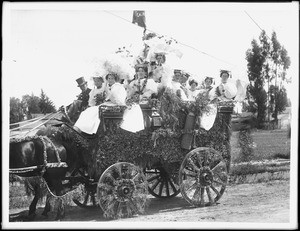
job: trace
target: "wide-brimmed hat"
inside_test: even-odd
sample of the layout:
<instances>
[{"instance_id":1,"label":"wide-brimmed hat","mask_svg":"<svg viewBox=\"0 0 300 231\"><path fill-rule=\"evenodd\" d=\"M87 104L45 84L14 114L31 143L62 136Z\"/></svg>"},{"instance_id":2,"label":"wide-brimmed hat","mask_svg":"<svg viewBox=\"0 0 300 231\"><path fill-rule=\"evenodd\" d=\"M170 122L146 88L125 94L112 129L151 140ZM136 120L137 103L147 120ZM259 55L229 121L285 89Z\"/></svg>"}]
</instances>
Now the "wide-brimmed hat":
<instances>
[{"instance_id":1,"label":"wide-brimmed hat","mask_svg":"<svg viewBox=\"0 0 300 231\"><path fill-rule=\"evenodd\" d=\"M85 77L81 77L77 79L76 80L78 84L78 88L79 87L87 83L87 81L83 78Z\"/></svg>"},{"instance_id":2,"label":"wide-brimmed hat","mask_svg":"<svg viewBox=\"0 0 300 231\"><path fill-rule=\"evenodd\" d=\"M190 80L189 83L190 87L193 83L197 84L195 85L198 86L198 82L194 79Z\"/></svg>"},{"instance_id":3,"label":"wide-brimmed hat","mask_svg":"<svg viewBox=\"0 0 300 231\"><path fill-rule=\"evenodd\" d=\"M139 63L141 64L136 64L135 67L135 71L137 72L139 68L143 68L146 73L148 73L148 63Z\"/></svg>"},{"instance_id":4,"label":"wide-brimmed hat","mask_svg":"<svg viewBox=\"0 0 300 231\"><path fill-rule=\"evenodd\" d=\"M182 74L182 70L178 69L174 69L174 74L177 73L178 73Z\"/></svg>"},{"instance_id":5,"label":"wide-brimmed hat","mask_svg":"<svg viewBox=\"0 0 300 231\"><path fill-rule=\"evenodd\" d=\"M220 70L220 77L221 77L223 73L227 73L230 78L231 76L231 72L228 70Z\"/></svg>"},{"instance_id":6,"label":"wide-brimmed hat","mask_svg":"<svg viewBox=\"0 0 300 231\"><path fill-rule=\"evenodd\" d=\"M214 77L206 76L205 77L204 81L206 81L206 79L210 79L212 82L214 79Z\"/></svg>"}]
</instances>

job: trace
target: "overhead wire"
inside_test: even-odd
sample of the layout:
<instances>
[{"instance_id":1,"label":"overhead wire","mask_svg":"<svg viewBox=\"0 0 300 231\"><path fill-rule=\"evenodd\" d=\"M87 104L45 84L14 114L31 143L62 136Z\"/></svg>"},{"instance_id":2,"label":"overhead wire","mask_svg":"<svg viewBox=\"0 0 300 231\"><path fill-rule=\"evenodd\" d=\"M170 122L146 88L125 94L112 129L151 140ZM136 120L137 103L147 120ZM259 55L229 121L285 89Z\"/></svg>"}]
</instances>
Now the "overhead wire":
<instances>
[{"instance_id":1,"label":"overhead wire","mask_svg":"<svg viewBox=\"0 0 300 231\"><path fill-rule=\"evenodd\" d=\"M237 66L224 60L216 57L207 53L196 48L184 43L180 42L176 39L177 44L178 43L182 45L190 48L197 51L198 52L208 56L215 59L223 62L233 66ZM135 26L139 26L135 24L134 24L130 21L124 18L109 11L105 10L102 10L105 12L112 15L117 17L127 22L129 22L129 23L134 25ZM152 30L147 27L146 30L153 33L158 34L160 34ZM170 36L167 37L169 37L174 40L175 40L175 39Z\"/></svg>"}]
</instances>

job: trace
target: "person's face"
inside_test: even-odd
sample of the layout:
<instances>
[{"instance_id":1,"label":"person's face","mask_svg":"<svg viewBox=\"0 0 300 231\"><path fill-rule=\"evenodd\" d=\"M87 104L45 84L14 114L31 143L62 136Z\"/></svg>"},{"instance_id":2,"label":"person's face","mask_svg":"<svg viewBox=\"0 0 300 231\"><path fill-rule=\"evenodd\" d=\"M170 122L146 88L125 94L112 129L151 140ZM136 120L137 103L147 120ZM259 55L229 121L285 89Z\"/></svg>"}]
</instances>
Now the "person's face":
<instances>
[{"instance_id":1,"label":"person's face","mask_svg":"<svg viewBox=\"0 0 300 231\"><path fill-rule=\"evenodd\" d=\"M98 78L94 78L94 84L97 88L101 88L103 83L102 79Z\"/></svg>"},{"instance_id":2,"label":"person's face","mask_svg":"<svg viewBox=\"0 0 300 231\"><path fill-rule=\"evenodd\" d=\"M177 72L175 72L174 77L174 81L179 82L179 81L181 77L181 73Z\"/></svg>"},{"instance_id":3,"label":"person's face","mask_svg":"<svg viewBox=\"0 0 300 231\"><path fill-rule=\"evenodd\" d=\"M138 68L137 72L138 78L144 78L146 74L145 70L142 68Z\"/></svg>"},{"instance_id":4,"label":"person's face","mask_svg":"<svg viewBox=\"0 0 300 231\"><path fill-rule=\"evenodd\" d=\"M193 82L191 85L191 89L194 90L196 89L197 85L197 84Z\"/></svg>"},{"instance_id":5,"label":"person's face","mask_svg":"<svg viewBox=\"0 0 300 231\"><path fill-rule=\"evenodd\" d=\"M205 85L208 87L212 85L212 80L210 79L206 79L205 81Z\"/></svg>"},{"instance_id":6,"label":"person's face","mask_svg":"<svg viewBox=\"0 0 300 231\"><path fill-rule=\"evenodd\" d=\"M222 83L226 83L229 77L228 73L222 73L221 78Z\"/></svg>"},{"instance_id":7,"label":"person's face","mask_svg":"<svg viewBox=\"0 0 300 231\"><path fill-rule=\"evenodd\" d=\"M182 84L186 83L187 79L184 75L181 75L179 80L181 84Z\"/></svg>"},{"instance_id":8,"label":"person's face","mask_svg":"<svg viewBox=\"0 0 300 231\"><path fill-rule=\"evenodd\" d=\"M109 85L112 85L116 82L114 76L110 75L109 74L107 80Z\"/></svg>"},{"instance_id":9,"label":"person's face","mask_svg":"<svg viewBox=\"0 0 300 231\"><path fill-rule=\"evenodd\" d=\"M162 63L163 62L163 58L162 55L158 55L156 58L156 59L158 63Z\"/></svg>"},{"instance_id":10,"label":"person's face","mask_svg":"<svg viewBox=\"0 0 300 231\"><path fill-rule=\"evenodd\" d=\"M83 93L87 88L87 83L80 85L80 88Z\"/></svg>"}]
</instances>

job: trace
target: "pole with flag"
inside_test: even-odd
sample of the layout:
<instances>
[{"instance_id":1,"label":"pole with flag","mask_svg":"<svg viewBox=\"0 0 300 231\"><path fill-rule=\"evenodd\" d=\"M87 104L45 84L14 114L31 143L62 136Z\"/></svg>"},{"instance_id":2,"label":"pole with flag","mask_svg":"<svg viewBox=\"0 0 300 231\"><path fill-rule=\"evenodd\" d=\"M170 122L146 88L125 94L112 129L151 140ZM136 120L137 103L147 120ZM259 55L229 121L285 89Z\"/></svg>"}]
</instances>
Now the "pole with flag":
<instances>
[{"instance_id":1,"label":"pole with flag","mask_svg":"<svg viewBox=\"0 0 300 231\"><path fill-rule=\"evenodd\" d=\"M134 10L136 11L133 11L133 16L132 23L144 28L144 34L146 30L146 22L145 11L138 10Z\"/></svg>"}]
</instances>

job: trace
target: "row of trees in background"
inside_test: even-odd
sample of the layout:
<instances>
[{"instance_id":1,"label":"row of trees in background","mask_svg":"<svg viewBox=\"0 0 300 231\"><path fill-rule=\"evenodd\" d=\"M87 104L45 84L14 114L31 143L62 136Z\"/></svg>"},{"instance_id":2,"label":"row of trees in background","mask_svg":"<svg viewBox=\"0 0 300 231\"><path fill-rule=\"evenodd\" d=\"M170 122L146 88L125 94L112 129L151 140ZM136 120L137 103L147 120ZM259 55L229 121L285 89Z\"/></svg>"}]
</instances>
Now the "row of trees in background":
<instances>
[{"instance_id":1,"label":"row of trees in background","mask_svg":"<svg viewBox=\"0 0 300 231\"><path fill-rule=\"evenodd\" d=\"M25 119L30 119L32 118L32 114L44 114L49 113L56 112L56 109L53 102L52 102L42 89L41 88L41 92L40 96L35 96L34 94L28 95L23 95L21 101L19 98L13 97L10 98L10 124L22 121Z\"/></svg>"},{"instance_id":2,"label":"row of trees in background","mask_svg":"<svg viewBox=\"0 0 300 231\"><path fill-rule=\"evenodd\" d=\"M287 50L280 44L274 31L270 40L264 31L262 31L259 37L259 41L253 39L251 43L251 48L246 51L246 55L249 83L247 93L247 102L244 109L257 114L257 127L262 128L266 122L270 122L270 117L272 116L274 122L278 125L278 113L284 111L289 104L285 87L284 86L284 82L291 81L286 78L286 71L289 67L291 63Z\"/></svg>"}]
</instances>

